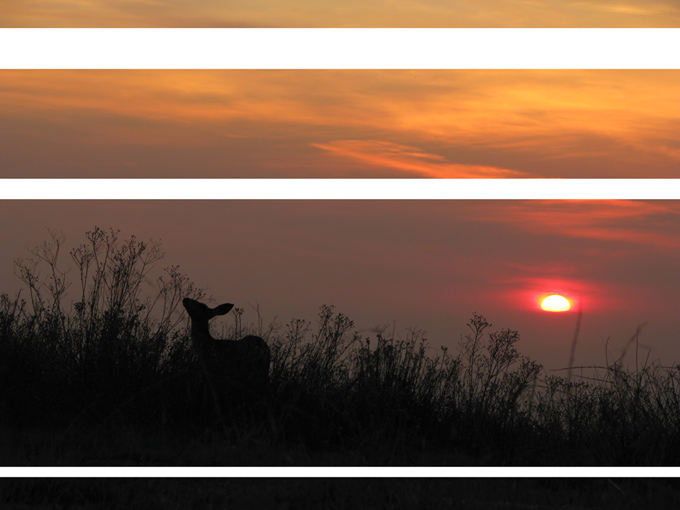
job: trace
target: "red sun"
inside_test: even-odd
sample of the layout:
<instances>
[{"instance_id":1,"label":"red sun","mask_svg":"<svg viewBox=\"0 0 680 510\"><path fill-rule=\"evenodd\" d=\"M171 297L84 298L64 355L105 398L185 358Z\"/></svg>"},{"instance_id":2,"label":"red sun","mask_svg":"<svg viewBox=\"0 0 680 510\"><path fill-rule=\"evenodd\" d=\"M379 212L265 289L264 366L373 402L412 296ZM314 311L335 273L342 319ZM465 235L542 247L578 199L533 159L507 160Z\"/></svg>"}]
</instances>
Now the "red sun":
<instances>
[{"instance_id":1,"label":"red sun","mask_svg":"<svg viewBox=\"0 0 680 510\"><path fill-rule=\"evenodd\" d=\"M562 312L567 311L571 308L571 304L569 300L563 296L555 294L546 297L542 300L540 306L542 310L550 312Z\"/></svg>"}]
</instances>

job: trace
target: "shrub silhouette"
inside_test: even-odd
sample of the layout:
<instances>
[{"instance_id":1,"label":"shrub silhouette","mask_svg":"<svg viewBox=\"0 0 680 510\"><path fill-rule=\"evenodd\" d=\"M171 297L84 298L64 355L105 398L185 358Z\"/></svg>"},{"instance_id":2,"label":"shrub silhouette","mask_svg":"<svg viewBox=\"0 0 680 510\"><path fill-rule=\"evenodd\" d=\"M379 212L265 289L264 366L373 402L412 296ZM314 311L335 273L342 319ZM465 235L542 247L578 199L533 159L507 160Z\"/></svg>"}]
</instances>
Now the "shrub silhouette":
<instances>
[{"instance_id":1,"label":"shrub silhouette","mask_svg":"<svg viewBox=\"0 0 680 510\"><path fill-rule=\"evenodd\" d=\"M162 257L159 243L140 242L134 236L122 242L117 231L96 228L86 234L87 242L69 253L76 267L75 282L69 280L68 271L60 269L59 257L64 239L53 234L51 240L32 250L33 257L15 261L15 272L25 284L29 299L4 295L0 298L0 326L2 333L4 399L9 407L7 415L10 419L48 422L82 420L96 422L118 412L137 411L141 419L158 406L143 394L152 390L157 393L167 378L172 377L178 360L187 361L186 347L177 328L181 320L179 304L183 295L203 296L176 267L168 267L155 278L155 294L144 295L141 288L151 286L151 272ZM69 290L76 285L77 290L74 301Z\"/></svg>"},{"instance_id":2,"label":"shrub silhouette","mask_svg":"<svg viewBox=\"0 0 680 510\"><path fill-rule=\"evenodd\" d=\"M680 368L648 363L627 370L620 359L570 380L543 372L541 366L518 352L519 332L508 329L494 330L484 317L475 313L468 324L469 331L455 350L433 350L421 330L410 330L402 337L382 331L367 339L355 331L353 321L330 306L321 306L316 321L294 319L284 325L242 326L243 309L235 308L226 336L232 339L254 334L265 339L271 350L268 391L254 400L225 398L217 406L192 343L182 299L206 299L175 266L157 270L162 254L159 243L120 239L117 231L96 228L86 234L86 243L69 252L76 271L63 271L59 257L64 240L57 235L16 262L16 273L25 284L18 296L0 295L0 425L12 442L2 448L5 464L61 460L64 451L76 451L75 460L104 455L103 465L124 454L125 463L230 464L330 463L341 464L674 465L680 451ZM57 438L34 446L41 436L35 430L53 430ZM159 444L153 454L142 455L143 444Z\"/></svg>"}]
</instances>

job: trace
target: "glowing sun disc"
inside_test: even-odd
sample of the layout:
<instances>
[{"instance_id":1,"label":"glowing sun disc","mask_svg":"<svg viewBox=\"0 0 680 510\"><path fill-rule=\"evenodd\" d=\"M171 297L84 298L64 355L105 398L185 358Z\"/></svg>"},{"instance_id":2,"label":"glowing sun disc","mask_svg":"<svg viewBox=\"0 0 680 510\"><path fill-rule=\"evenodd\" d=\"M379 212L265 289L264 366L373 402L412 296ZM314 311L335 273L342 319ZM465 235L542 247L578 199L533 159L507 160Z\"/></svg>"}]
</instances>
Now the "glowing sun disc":
<instances>
[{"instance_id":1,"label":"glowing sun disc","mask_svg":"<svg viewBox=\"0 0 680 510\"><path fill-rule=\"evenodd\" d=\"M550 295L544 299L541 303L541 307L544 311L557 312L568 311L571 306L570 302L564 297L560 295Z\"/></svg>"}]
</instances>

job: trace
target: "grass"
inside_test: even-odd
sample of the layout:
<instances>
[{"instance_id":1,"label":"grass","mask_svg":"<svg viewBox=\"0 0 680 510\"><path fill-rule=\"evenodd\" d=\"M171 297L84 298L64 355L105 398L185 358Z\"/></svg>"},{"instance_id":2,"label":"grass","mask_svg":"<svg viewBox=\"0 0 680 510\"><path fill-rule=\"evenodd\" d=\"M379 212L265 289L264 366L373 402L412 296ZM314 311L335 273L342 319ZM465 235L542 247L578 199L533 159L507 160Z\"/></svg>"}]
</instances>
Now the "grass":
<instances>
[{"instance_id":1,"label":"grass","mask_svg":"<svg viewBox=\"0 0 680 510\"><path fill-rule=\"evenodd\" d=\"M499 509L551 510L557 508L565 510L606 509L623 510L649 508L676 508L680 500L678 479L536 479L233 479L153 479L4 479L0 481L0 504L5 508L20 509L77 508L85 510L104 507L111 509L141 507L150 509L185 508L215 509L220 508L334 509L345 508L398 509L457 508L464 510Z\"/></svg>"},{"instance_id":2,"label":"grass","mask_svg":"<svg viewBox=\"0 0 680 510\"><path fill-rule=\"evenodd\" d=\"M618 359L584 375L564 377L545 374L541 366L517 351L519 332L507 329L494 330L484 317L474 313L457 350L433 349L420 331L412 330L400 337L382 332L368 338L358 335L351 320L328 305L320 308L316 322L294 319L284 325L244 326L240 309L226 335L233 339L252 332L266 338L272 352L271 378L267 395L257 401L233 399L227 392L219 394L223 405L216 406L190 342L180 304L182 297L205 298L175 266L152 278L162 254L158 244L119 239L117 232L97 229L86 234L87 242L69 253L76 271L61 271L59 253L64 241L57 236L32 252L33 257L17 261L16 273L25 283L24 295L0 297L0 462L4 465L584 465L662 466L676 464L680 448L680 369L644 362L626 370ZM156 295L141 292L155 281Z\"/></svg>"}]
</instances>

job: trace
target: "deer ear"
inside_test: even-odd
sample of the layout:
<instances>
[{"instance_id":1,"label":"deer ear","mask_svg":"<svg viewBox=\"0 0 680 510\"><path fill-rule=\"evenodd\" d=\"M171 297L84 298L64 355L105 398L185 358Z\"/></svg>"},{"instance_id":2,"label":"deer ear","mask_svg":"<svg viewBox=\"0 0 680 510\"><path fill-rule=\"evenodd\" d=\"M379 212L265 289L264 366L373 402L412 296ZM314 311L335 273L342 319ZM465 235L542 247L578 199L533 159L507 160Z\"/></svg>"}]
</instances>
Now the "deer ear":
<instances>
[{"instance_id":1,"label":"deer ear","mask_svg":"<svg viewBox=\"0 0 680 510\"><path fill-rule=\"evenodd\" d=\"M213 314L216 315L222 315L226 314L230 311L231 311L234 306L234 305L229 303L226 303L219 305L213 309Z\"/></svg>"}]
</instances>

